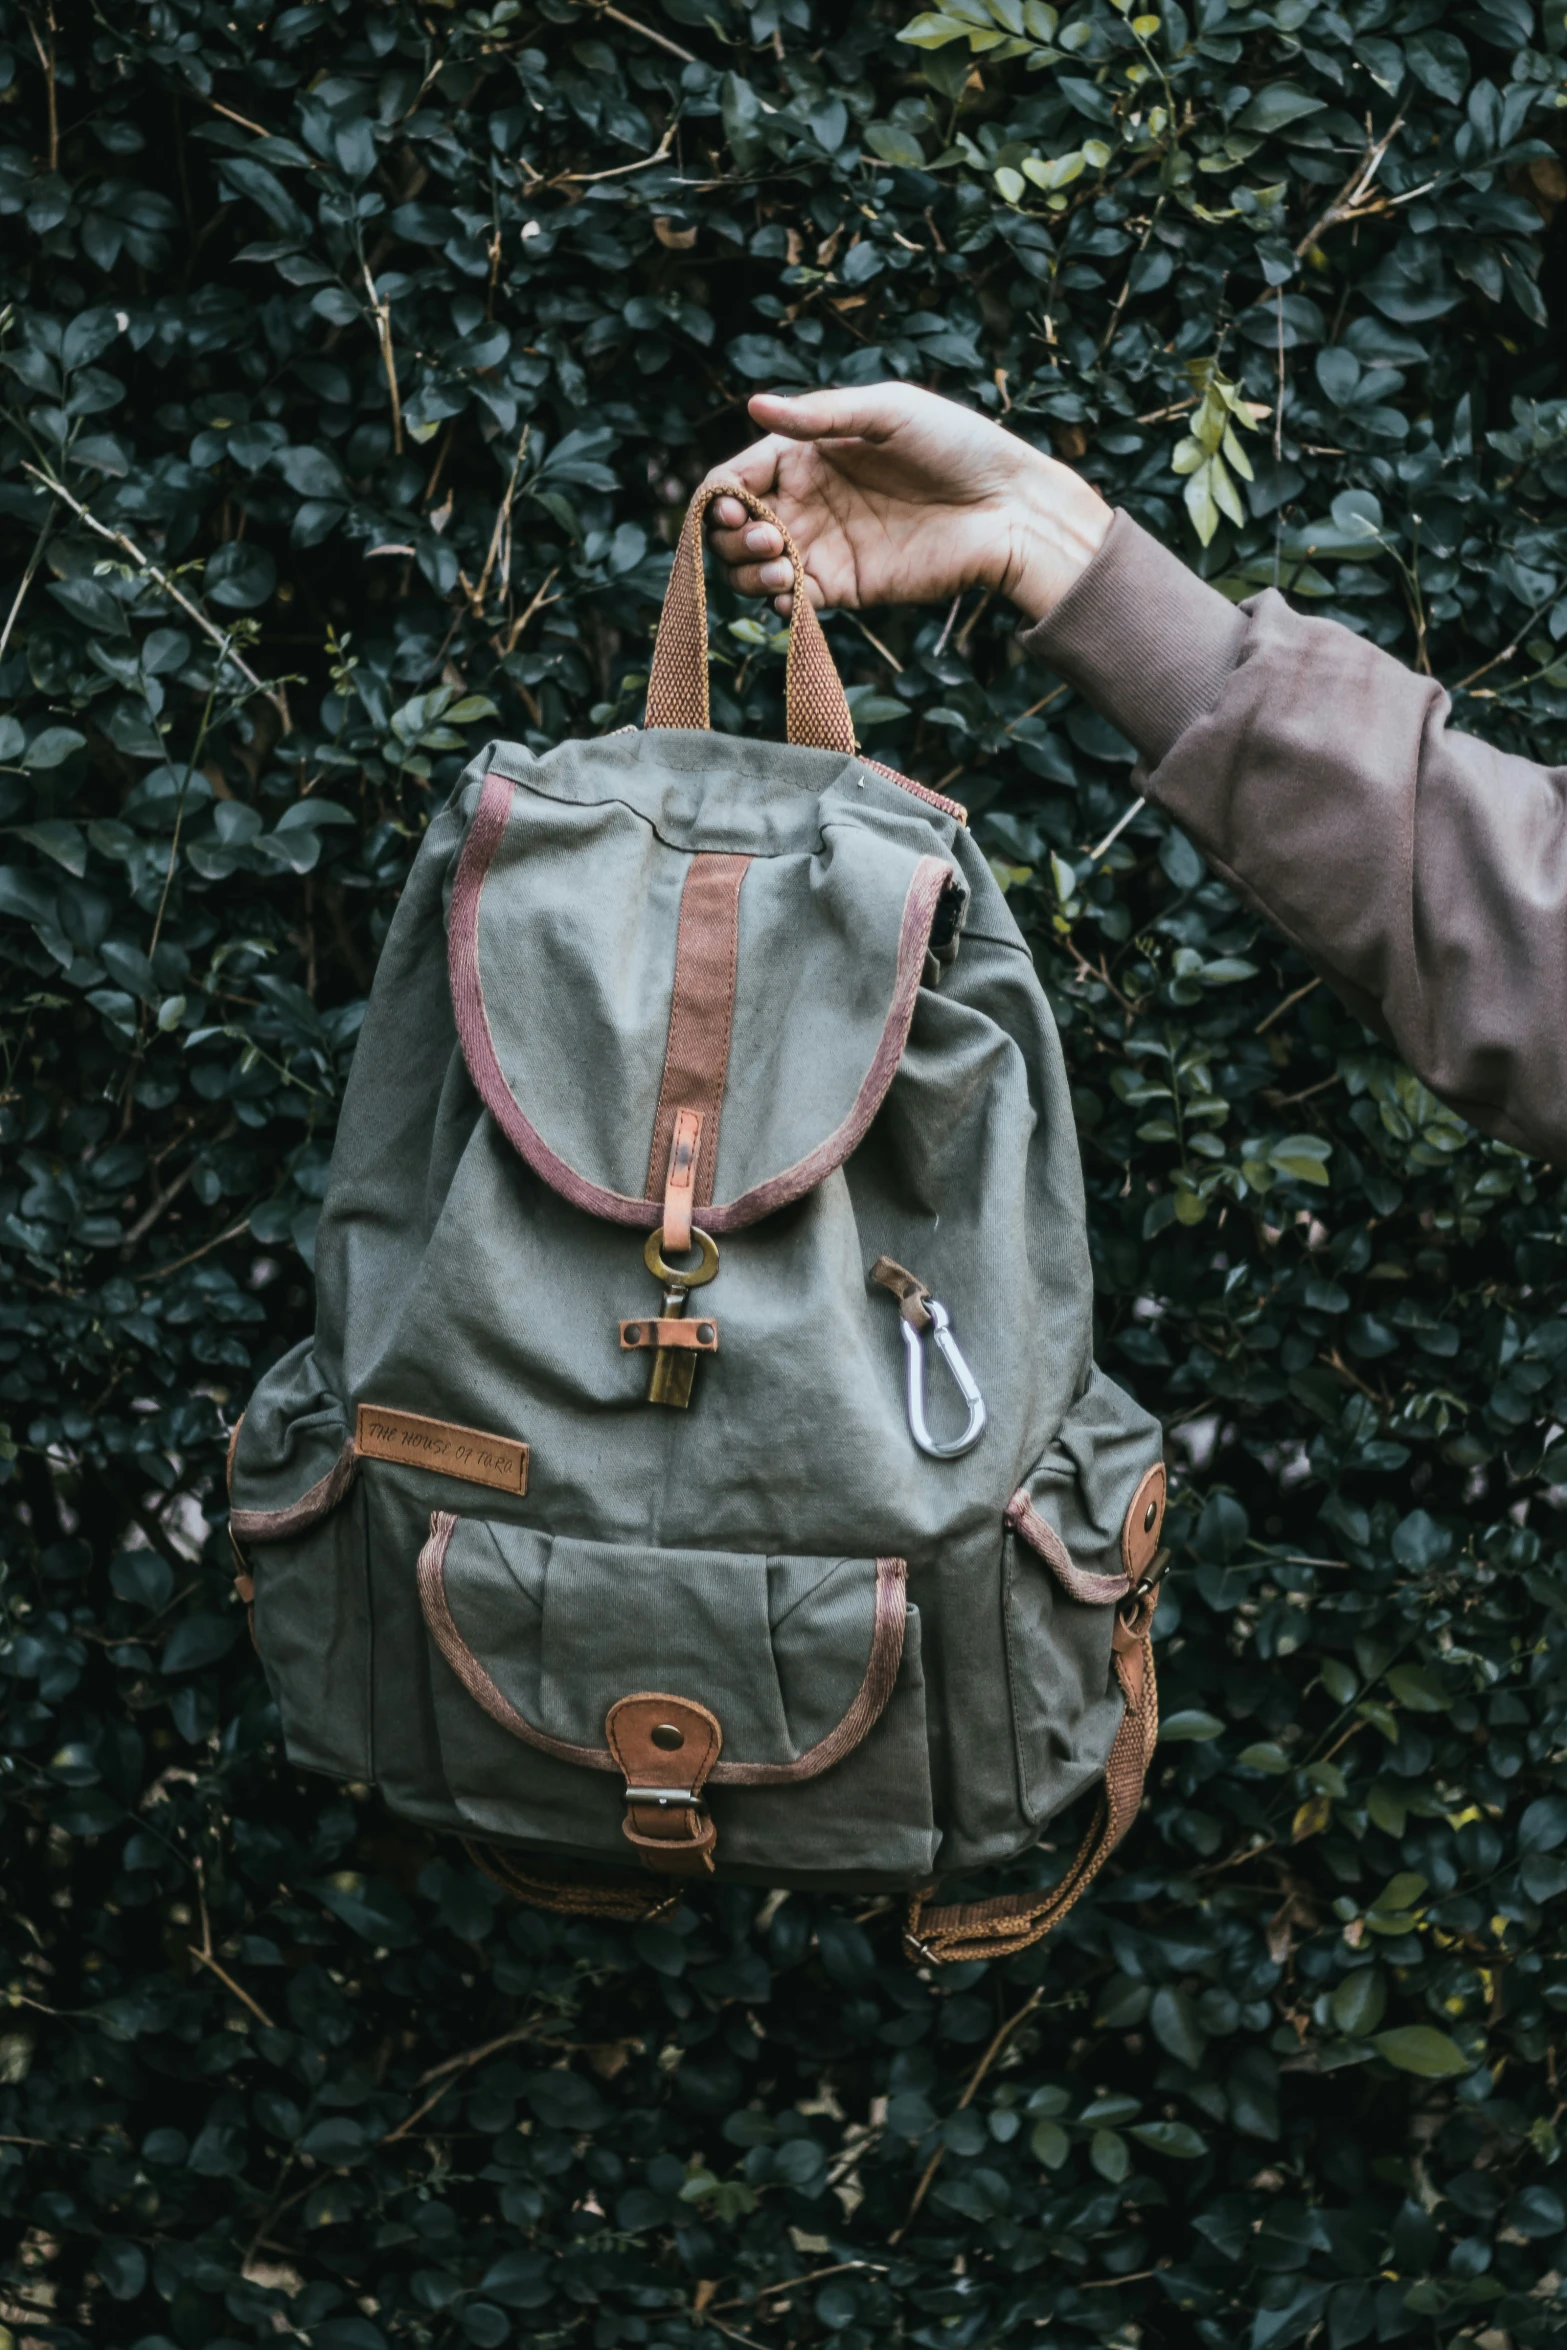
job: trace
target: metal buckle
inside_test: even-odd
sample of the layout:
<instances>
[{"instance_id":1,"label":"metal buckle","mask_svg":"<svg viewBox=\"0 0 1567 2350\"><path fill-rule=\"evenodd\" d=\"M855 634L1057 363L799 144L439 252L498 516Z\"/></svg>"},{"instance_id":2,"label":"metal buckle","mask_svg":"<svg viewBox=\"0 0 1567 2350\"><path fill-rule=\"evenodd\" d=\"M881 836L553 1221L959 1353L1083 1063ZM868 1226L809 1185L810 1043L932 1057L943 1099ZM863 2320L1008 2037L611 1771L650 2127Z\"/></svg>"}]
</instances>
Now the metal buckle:
<instances>
[{"instance_id":1,"label":"metal buckle","mask_svg":"<svg viewBox=\"0 0 1567 2350\"><path fill-rule=\"evenodd\" d=\"M1156 1552L1147 1572L1134 1587L1130 1595L1134 1599L1141 1599L1161 1584L1168 1570L1171 1554L1169 1548L1162 1548Z\"/></svg>"},{"instance_id":2,"label":"metal buckle","mask_svg":"<svg viewBox=\"0 0 1567 2350\"><path fill-rule=\"evenodd\" d=\"M690 1789L681 1789L638 1787L628 1785L625 1790L625 1801L630 1804L642 1804L665 1808L678 1805L700 1812L706 1808L702 1795Z\"/></svg>"},{"instance_id":3,"label":"metal buckle","mask_svg":"<svg viewBox=\"0 0 1567 2350\"><path fill-rule=\"evenodd\" d=\"M906 1353L906 1400L909 1429L917 1446L935 1460L956 1459L971 1450L985 1430L988 1415L983 1398L951 1331L950 1318L941 1303L927 1294L922 1301L931 1323L934 1343L968 1409L968 1422L961 1436L948 1442L937 1442L930 1434L924 1408L924 1359L921 1333L907 1317L900 1322Z\"/></svg>"}]
</instances>

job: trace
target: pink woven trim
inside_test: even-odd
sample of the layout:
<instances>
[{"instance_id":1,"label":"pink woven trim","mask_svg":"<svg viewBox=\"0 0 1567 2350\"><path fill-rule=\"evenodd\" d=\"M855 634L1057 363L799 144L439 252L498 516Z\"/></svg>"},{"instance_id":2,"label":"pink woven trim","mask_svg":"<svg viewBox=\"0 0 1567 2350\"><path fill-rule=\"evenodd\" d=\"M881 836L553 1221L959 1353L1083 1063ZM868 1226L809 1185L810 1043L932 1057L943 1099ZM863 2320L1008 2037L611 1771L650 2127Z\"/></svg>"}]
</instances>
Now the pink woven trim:
<instances>
[{"instance_id":1,"label":"pink woven trim","mask_svg":"<svg viewBox=\"0 0 1567 2350\"><path fill-rule=\"evenodd\" d=\"M1004 1511L1006 1523L1044 1559L1066 1592L1075 1599L1091 1605L1110 1605L1126 1600L1130 1584L1124 1575L1108 1576L1090 1573L1075 1567L1061 1535L1036 1511L1025 1489L1018 1489Z\"/></svg>"},{"instance_id":2,"label":"pink woven trim","mask_svg":"<svg viewBox=\"0 0 1567 2350\"><path fill-rule=\"evenodd\" d=\"M859 763L892 781L905 791L953 816L966 827L968 812L964 805L910 778L880 761L868 757L861 751L858 755Z\"/></svg>"},{"instance_id":3,"label":"pink woven trim","mask_svg":"<svg viewBox=\"0 0 1567 2350\"><path fill-rule=\"evenodd\" d=\"M922 857L910 881L902 919L894 992L880 1042L848 1116L811 1154L722 1208L704 1210L704 1227L715 1234L757 1222L815 1188L849 1156L863 1138L888 1091L904 1051L922 979L930 934L939 900L951 877L951 868L940 857Z\"/></svg>"},{"instance_id":4,"label":"pink woven trim","mask_svg":"<svg viewBox=\"0 0 1567 2350\"><path fill-rule=\"evenodd\" d=\"M882 1714L893 1692L901 1664L907 1621L907 1567L903 1558L878 1558L871 1651L862 1685L838 1726L798 1757L786 1764L749 1764L735 1761L715 1763L710 1775L712 1781L740 1785L776 1784L802 1781L820 1775L860 1744Z\"/></svg>"},{"instance_id":5,"label":"pink woven trim","mask_svg":"<svg viewBox=\"0 0 1567 2350\"><path fill-rule=\"evenodd\" d=\"M445 1586L445 1558L459 1519L450 1513L436 1511L431 1515L429 1536L420 1553L416 1570L420 1602L432 1635L448 1664L471 1696L501 1726L526 1743L561 1760L594 1769L612 1771L617 1767L607 1747L594 1747L557 1739L530 1724L502 1693L462 1637L451 1614Z\"/></svg>"},{"instance_id":6,"label":"pink woven trim","mask_svg":"<svg viewBox=\"0 0 1567 2350\"><path fill-rule=\"evenodd\" d=\"M293 1503L277 1510L231 1507L230 1528L237 1542L252 1543L291 1539L310 1529L340 1502L353 1483L359 1461L353 1437L347 1438L331 1468Z\"/></svg>"},{"instance_id":7,"label":"pink woven trim","mask_svg":"<svg viewBox=\"0 0 1567 2350\"><path fill-rule=\"evenodd\" d=\"M486 778L479 806L461 856L453 890L449 927L449 975L458 1035L469 1072L486 1107L527 1164L568 1202L603 1219L652 1230L662 1218L662 1200L634 1199L592 1184L552 1152L518 1105L501 1068L488 1021L479 967L478 924L482 887L506 827L516 786L494 771Z\"/></svg>"},{"instance_id":8,"label":"pink woven trim","mask_svg":"<svg viewBox=\"0 0 1567 2350\"><path fill-rule=\"evenodd\" d=\"M453 889L449 928L449 973L455 1018L464 1058L481 1100L527 1164L568 1202L602 1219L651 1231L662 1219L662 1199L630 1198L588 1180L555 1155L523 1113L502 1071L487 1016L479 967L478 922L483 884L506 827L516 786L509 779L491 772L461 856ZM897 1071L912 1020L937 905L952 871L940 857L924 857L915 868L905 900L892 998L881 1039L847 1118L808 1156L732 1201L702 1209L702 1228L715 1235L742 1228L785 1206L824 1181L861 1142Z\"/></svg>"}]
</instances>

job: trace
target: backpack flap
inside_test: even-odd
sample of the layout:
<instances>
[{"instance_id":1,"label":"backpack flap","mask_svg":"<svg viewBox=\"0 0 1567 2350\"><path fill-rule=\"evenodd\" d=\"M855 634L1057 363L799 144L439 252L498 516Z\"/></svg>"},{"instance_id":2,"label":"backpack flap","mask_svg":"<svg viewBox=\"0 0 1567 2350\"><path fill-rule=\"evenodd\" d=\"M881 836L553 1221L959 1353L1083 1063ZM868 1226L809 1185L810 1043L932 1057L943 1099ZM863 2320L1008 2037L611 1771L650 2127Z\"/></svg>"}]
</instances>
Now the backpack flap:
<instances>
[{"instance_id":1,"label":"backpack flap","mask_svg":"<svg viewBox=\"0 0 1567 2350\"><path fill-rule=\"evenodd\" d=\"M700 1122L681 1165L686 1217L714 1236L752 1224L819 1185L861 1141L893 1079L907 1036L939 906L956 881L930 819L854 805L852 761L839 788L803 794L786 763L804 761L836 780L842 764L819 752L769 749L785 776L772 782L746 747L707 736L660 734L563 750L517 779L494 768L484 782L453 886L449 920L450 980L461 1046L476 1089L499 1126L530 1167L566 1199L598 1218L651 1231L663 1224L676 1122L684 1111Z\"/></svg>"}]
</instances>

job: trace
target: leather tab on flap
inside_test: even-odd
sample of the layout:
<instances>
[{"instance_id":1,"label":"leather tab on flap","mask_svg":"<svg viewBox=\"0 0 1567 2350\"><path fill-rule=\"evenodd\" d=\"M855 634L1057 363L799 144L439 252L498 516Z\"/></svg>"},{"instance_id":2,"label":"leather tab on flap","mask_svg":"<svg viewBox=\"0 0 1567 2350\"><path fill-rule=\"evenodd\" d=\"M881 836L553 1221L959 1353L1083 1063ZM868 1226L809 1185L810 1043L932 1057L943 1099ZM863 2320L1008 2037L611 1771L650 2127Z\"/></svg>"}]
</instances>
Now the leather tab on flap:
<instances>
[{"instance_id":1,"label":"leather tab on flap","mask_svg":"<svg viewBox=\"0 0 1567 2350\"><path fill-rule=\"evenodd\" d=\"M1141 1479L1128 1507L1121 1534L1121 1557L1128 1579L1135 1586L1149 1570L1159 1548L1167 1489L1166 1471L1163 1462L1156 1462Z\"/></svg>"},{"instance_id":2,"label":"leather tab on flap","mask_svg":"<svg viewBox=\"0 0 1567 2350\"><path fill-rule=\"evenodd\" d=\"M888 1291L898 1300L900 1315L917 1330L923 1331L932 1327L932 1318L926 1309L928 1290L918 1277L886 1255L878 1257L870 1270L870 1278Z\"/></svg>"},{"instance_id":3,"label":"leather tab on flap","mask_svg":"<svg viewBox=\"0 0 1567 2350\"><path fill-rule=\"evenodd\" d=\"M703 1121L701 1112L685 1106L676 1112L663 1203L663 1249L666 1256L683 1253L691 1247L693 1209L695 1204L697 1163Z\"/></svg>"},{"instance_id":4,"label":"leather tab on flap","mask_svg":"<svg viewBox=\"0 0 1567 2350\"><path fill-rule=\"evenodd\" d=\"M712 1319L655 1318L647 1320L623 1320L620 1325L621 1350L658 1349L682 1349L712 1352L718 1351L718 1324Z\"/></svg>"},{"instance_id":5,"label":"leather tab on flap","mask_svg":"<svg viewBox=\"0 0 1567 2350\"><path fill-rule=\"evenodd\" d=\"M722 1747L722 1732L717 1717L696 1702L662 1693L635 1693L616 1702L606 1715L605 1732L610 1751L626 1779L627 1809L622 1830L649 1870L667 1875L698 1876L711 1873L717 1832L701 1801L702 1790Z\"/></svg>"}]
</instances>

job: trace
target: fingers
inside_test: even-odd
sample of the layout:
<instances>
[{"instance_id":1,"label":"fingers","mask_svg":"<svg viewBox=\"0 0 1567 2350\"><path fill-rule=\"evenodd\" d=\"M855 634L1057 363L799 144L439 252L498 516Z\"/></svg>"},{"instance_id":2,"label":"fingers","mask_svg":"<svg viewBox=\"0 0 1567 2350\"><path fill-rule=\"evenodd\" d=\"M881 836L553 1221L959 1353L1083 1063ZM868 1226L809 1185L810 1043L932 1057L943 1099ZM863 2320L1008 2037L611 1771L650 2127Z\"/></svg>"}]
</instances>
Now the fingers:
<instances>
[{"instance_id":1,"label":"fingers","mask_svg":"<svg viewBox=\"0 0 1567 2350\"><path fill-rule=\"evenodd\" d=\"M730 584L743 596L773 596L781 609L789 600L794 582L793 565L784 551L784 532L775 524L754 522L738 498L720 497L711 508L710 545L729 573Z\"/></svg>"},{"instance_id":2,"label":"fingers","mask_svg":"<svg viewBox=\"0 0 1567 2350\"><path fill-rule=\"evenodd\" d=\"M783 534L776 524L753 521L738 499L720 498L710 510L710 535L713 546L725 562L736 563L751 559L765 560L784 551Z\"/></svg>"},{"instance_id":3,"label":"fingers","mask_svg":"<svg viewBox=\"0 0 1567 2350\"><path fill-rule=\"evenodd\" d=\"M799 441L854 437L884 442L899 428L907 405L907 388L895 382L857 389L832 390L798 396L765 393L754 395L748 403L749 412L773 437Z\"/></svg>"},{"instance_id":4,"label":"fingers","mask_svg":"<svg viewBox=\"0 0 1567 2350\"><path fill-rule=\"evenodd\" d=\"M765 499L771 497L776 485L779 454L786 444L770 434L731 459L712 468L704 478L704 486L710 483L738 481L755 496Z\"/></svg>"}]
</instances>

